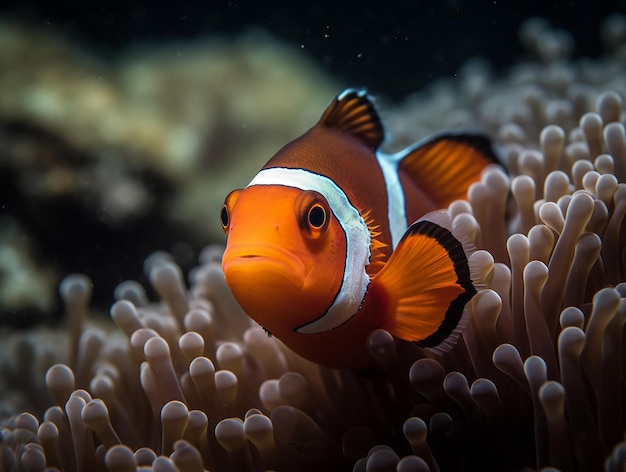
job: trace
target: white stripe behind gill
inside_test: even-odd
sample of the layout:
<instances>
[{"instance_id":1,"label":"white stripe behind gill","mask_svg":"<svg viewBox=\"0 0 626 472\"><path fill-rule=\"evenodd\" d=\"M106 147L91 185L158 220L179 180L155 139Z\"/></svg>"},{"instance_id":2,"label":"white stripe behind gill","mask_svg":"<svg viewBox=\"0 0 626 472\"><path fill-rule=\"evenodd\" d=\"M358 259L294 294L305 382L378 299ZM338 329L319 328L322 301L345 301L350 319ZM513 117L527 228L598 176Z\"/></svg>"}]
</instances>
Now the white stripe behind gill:
<instances>
[{"instance_id":1,"label":"white stripe behind gill","mask_svg":"<svg viewBox=\"0 0 626 472\"><path fill-rule=\"evenodd\" d=\"M332 211L342 226L346 236L347 245L345 267L341 287L333 303L321 317L309 323L298 328L297 332L307 334L319 333L333 329L348 321L358 310L367 290L369 279L365 269L370 257L370 234L366 224L356 208L349 201L343 190L329 178L304 169L282 168L268 168L260 171L253 179L248 186L261 185L279 185L296 188L307 191L311 190L318 192L325 197Z\"/></svg>"},{"instance_id":2,"label":"white stripe behind gill","mask_svg":"<svg viewBox=\"0 0 626 472\"><path fill-rule=\"evenodd\" d=\"M405 208L404 192L401 183L399 179L398 168L400 160L395 159L391 156L377 152L376 156L384 177L387 192L388 202L388 213L389 227L392 239L392 244L394 250L405 232L408 226Z\"/></svg>"}]
</instances>

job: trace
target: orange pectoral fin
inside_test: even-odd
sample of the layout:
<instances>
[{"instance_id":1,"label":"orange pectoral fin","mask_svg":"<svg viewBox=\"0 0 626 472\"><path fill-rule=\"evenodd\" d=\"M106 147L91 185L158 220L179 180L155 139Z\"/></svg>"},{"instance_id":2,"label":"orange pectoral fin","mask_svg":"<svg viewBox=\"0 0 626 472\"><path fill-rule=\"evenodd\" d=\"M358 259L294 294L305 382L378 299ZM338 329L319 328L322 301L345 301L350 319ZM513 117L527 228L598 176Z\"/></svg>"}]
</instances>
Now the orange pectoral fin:
<instances>
[{"instance_id":1,"label":"orange pectoral fin","mask_svg":"<svg viewBox=\"0 0 626 472\"><path fill-rule=\"evenodd\" d=\"M492 148L489 138L479 134L460 134L446 133L427 139L402 152L405 155L401 158L400 169L408 174L413 181L441 208L447 207L452 201L466 198L467 190L471 184L480 180L481 174L485 167L498 162L497 157Z\"/></svg>"},{"instance_id":2,"label":"orange pectoral fin","mask_svg":"<svg viewBox=\"0 0 626 472\"><path fill-rule=\"evenodd\" d=\"M438 353L445 352L454 345L468 321L470 313L465 306L476 292L470 276L468 257L472 249L462 243L452 232L449 217L443 212L432 212L410 226L390 258L381 271L372 279L372 284L382 284L389 296L393 310L384 327L395 336L429 348Z\"/></svg>"}]
</instances>

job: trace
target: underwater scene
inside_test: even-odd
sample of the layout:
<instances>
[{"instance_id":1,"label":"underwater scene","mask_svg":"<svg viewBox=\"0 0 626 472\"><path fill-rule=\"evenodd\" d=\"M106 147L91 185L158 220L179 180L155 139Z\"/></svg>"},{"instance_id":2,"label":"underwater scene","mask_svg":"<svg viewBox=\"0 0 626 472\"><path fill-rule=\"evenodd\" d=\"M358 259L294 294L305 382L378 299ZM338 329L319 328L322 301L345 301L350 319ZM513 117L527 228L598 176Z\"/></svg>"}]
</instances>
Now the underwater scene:
<instances>
[{"instance_id":1,"label":"underwater scene","mask_svg":"<svg viewBox=\"0 0 626 472\"><path fill-rule=\"evenodd\" d=\"M0 3L0 471L126 472L347 471L621 471L626 469L626 2L531 2L515 8L502 2L441 2L270 4L225 1L157 6L144 2L81 5L66 1Z\"/></svg>"}]
</instances>

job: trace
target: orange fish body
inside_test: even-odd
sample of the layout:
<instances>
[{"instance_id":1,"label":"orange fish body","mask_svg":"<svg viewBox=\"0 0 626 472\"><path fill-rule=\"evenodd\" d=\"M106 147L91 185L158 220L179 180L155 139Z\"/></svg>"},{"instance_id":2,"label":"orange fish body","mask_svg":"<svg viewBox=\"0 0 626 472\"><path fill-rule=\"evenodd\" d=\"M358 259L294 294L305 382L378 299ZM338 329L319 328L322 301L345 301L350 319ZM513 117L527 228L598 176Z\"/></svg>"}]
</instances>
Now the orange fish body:
<instances>
[{"instance_id":1,"label":"orange fish body","mask_svg":"<svg viewBox=\"0 0 626 472\"><path fill-rule=\"evenodd\" d=\"M429 139L391 156L377 151L384 138L382 125L370 98L363 91L348 89L333 100L318 123L301 137L288 144L273 156L246 188L233 191L226 198L220 219L229 240L222 260L226 281L245 312L302 357L330 367L363 367L373 362L367 348L367 336L380 327L403 339L442 353L453 345L469 318L467 303L476 291L471 279L468 258L472 249L462 236L455 233L446 213L434 211L464 197L470 184L479 180L482 170L496 160L488 140L480 135L443 134Z\"/></svg>"}]
</instances>

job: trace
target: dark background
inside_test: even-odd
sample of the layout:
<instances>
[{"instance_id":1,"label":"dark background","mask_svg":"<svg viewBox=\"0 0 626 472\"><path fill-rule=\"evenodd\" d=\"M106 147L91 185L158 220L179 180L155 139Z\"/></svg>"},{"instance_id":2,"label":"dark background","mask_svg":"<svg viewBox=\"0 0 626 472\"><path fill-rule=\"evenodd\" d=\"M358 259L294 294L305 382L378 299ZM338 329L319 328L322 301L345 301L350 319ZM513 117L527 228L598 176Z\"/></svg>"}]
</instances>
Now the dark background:
<instances>
[{"instance_id":1,"label":"dark background","mask_svg":"<svg viewBox=\"0 0 626 472\"><path fill-rule=\"evenodd\" d=\"M458 0L386 2L347 1L321 2L299 0L290 2L184 1L157 2L112 0L97 2L62 0L1 0L0 15L27 20L66 35L105 56L115 53L129 44L138 41L162 41L212 36L227 38L254 27L264 29L293 48L302 50L334 77L356 86L366 86L372 91L398 100L438 77L453 74L469 56L486 56L497 68L509 65L524 55L517 36L519 25L530 16L544 16L555 27L566 29L576 37L576 56L598 56L602 51L599 35L599 24L611 12L626 11L626 0L604 1L513 1L509 0L469 1Z\"/></svg>"}]
</instances>

